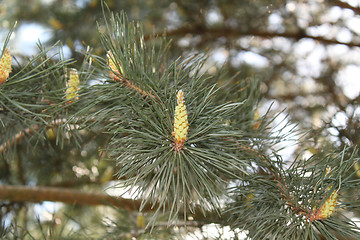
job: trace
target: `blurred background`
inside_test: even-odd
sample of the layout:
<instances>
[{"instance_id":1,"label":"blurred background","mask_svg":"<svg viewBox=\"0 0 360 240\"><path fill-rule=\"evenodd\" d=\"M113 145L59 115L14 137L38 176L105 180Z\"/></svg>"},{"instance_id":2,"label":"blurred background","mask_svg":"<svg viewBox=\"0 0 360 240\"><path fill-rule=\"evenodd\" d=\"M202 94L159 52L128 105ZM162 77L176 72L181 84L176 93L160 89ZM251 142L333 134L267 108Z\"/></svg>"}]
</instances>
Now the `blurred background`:
<instances>
[{"instance_id":1,"label":"blurred background","mask_svg":"<svg viewBox=\"0 0 360 240\"><path fill-rule=\"evenodd\" d=\"M131 20L142 21L145 36L164 33L172 42L170 53L174 58L198 52L209 52L209 74L215 74L221 68L227 68L222 81L237 85L238 79L260 79L262 99L257 106L260 116L265 114L271 105L271 114L281 113L273 124L280 124L285 117L300 130L306 132L305 140L294 146L287 142L278 147L286 147L282 152L285 160L291 160L304 149L303 157L328 149L342 149L345 145L355 146L359 144L360 126L359 113L360 115L360 0L257 0L241 1L219 0L181 0L176 1L154 0L129 0L123 1L107 0L106 2L111 11L125 11ZM106 51L102 48L97 31L97 23L102 27L103 14L100 0L1 0L0 5L0 34L3 41L14 22L18 23L8 45L17 62L37 54L37 45L39 41L45 46L50 46L60 40L63 45L64 58L73 58L82 61L84 51L89 45L97 55L105 55ZM100 184L104 187L115 171L111 164L101 165L98 161L96 144L92 145L90 136L87 148L77 152L68 148L73 159L78 157L84 159L84 163L67 162L65 166L58 162L58 179L65 175L69 179L82 179L83 187L93 183ZM54 215L55 210L63 205L44 203L36 211L40 221L50 221L54 224L62 220ZM1 181L29 185L33 178L24 174L23 178L16 174L10 178L2 171ZM136 226L137 216L131 216L123 227ZM6 206L2 205L2 216L8 216ZM109 227L113 227L114 222L108 220ZM52 185L44 179L43 184ZM77 222L79 229L82 225ZM91 213L95 216L100 213Z\"/></svg>"}]
</instances>

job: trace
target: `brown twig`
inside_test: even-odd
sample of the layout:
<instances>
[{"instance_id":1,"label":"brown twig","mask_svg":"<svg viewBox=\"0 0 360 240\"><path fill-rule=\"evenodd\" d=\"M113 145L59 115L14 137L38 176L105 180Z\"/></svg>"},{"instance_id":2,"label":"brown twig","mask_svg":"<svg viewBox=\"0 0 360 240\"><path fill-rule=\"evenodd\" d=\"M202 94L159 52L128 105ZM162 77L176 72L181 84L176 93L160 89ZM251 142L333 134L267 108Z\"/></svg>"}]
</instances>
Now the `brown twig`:
<instances>
[{"instance_id":1,"label":"brown twig","mask_svg":"<svg viewBox=\"0 0 360 240\"><path fill-rule=\"evenodd\" d=\"M278 32L260 31L256 29L251 29L247 31L237 30L239 29L223 28L208 28L204 27L200 28L188 27L187 26L178 29L166 32L165 35L169 37L174 36L184 36L187 34L205 35L209 38L227 37L236 38L249 36L253 36L263 38L271 38L280 37L297 40L304 39L304 38L311 39L318 41L326 45L337 44L341 44L345 45L349 47L360 47L360 43L352 42L343 42L333 39L328 39L324 37L320 36L315 36L309 35L302 31L296 32L286 32L280 33ZM143 39L149 39L152 35L146 35ZM163 35L163 32L155 34L155 36Z\"/></svg>"},{"instance_id":2,"label":"brown twig","mask_svg":"<svg viewBox=\"0 0 360 240\"><path fill-rule=\"evenodd\" d=\"M32 187L21 185L22 186L4 185L0 185L0 201L19 202L33 202L37 203L45 201L60 202L67 204L84 205L92 206L103 205L111 206L130 211L150 212L158 208L158 205L150 202L141 205L141 200L137 200L121 198L102 193L93 193L83 192L73 189L54 187ZM190 226L198 224L207 222L211 219L214 220L218 219L218 215L211 212L206 212L204 216L202 209L196 208L195 213L188 215L193 217L194 222L190 221ZM217 221L218 223L222 223L221 221Z\"/></svg>"},{"instance_id":3,"label":"brown twig","mask_svg":"<svg viewBox=\"0 0 360 240\"><path fill-rule=\"evenodd\" d=\"M115 81L123 83L125 86L138 92L144 97L151 97L155 99L159 99L156 96L151 93L146 91L139 87L131 81L128 79L124 77L119 74L115 74L117 73L111 71L110 73L110 77Z\"/></svg>"},{"instance_id":4,"label":"brown twig","mask_svg":"<svg viewBox=\"0 0 360 240\"><path fill-rule=\"evenodd\" d=\"M294 213L302 215L310 222L319 220L323 220L330 216L331 212L327 217L323 212L322 207L318 208L316 207L312 209L308 208L305 206L296 204L296 201L289 191L285 180L280 174L276 173L275 168L271 165L269 160L258 152L252 148L248 146L239 146L243 149L252 153L261 158L262 162L263 161L270 173L269 173L273 178L281 191L281 195L285 200L287 205L291 208ZM327 205L333 204L336 205L337 199L337 194L338 190L335 190L326 201L328 202ZM330 207L325 207L328 208ZM331 210L326 210L329 211Z\"/></svg>"},{"instance_id":5,"label":"brown twig","mask_svg":"<svg viewBox=\"0 0 360 240\"><path fill-rule=\"evenodd\" d=\"M343 8L350 9L354 11L355 12L353 13L360 14L360 9L359 7L355 7L346 2L345 2L338 0L329 0L330 3L341 8Z\"/></svg>"},{"instance_id":6,"label":"brown twig","mask_svg":"<svg viewBox=\"0 0 360 240\"><path fill-rule=\"evenodd\" d=\"M61 202L69 204L86 205L108 205L113 206L131 211L138 211L140 207L141 201L129 199L119 198L102 193L87 193L76 190L63 188L51 187L36 187L22 186L0 185L0 199L4 201L19 202L41 202L46 201ZM150 204L143 206L142 211L146 212L153 210Z\"/></svg>"}]
</instances>

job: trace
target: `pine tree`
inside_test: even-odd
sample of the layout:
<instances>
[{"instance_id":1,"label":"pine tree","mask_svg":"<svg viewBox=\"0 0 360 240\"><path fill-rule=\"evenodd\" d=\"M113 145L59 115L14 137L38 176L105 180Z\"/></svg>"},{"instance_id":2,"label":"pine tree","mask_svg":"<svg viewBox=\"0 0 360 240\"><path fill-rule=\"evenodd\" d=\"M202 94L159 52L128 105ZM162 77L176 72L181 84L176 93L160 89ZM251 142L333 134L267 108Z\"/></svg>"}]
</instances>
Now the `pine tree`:
<instances>
[{"instance_id":1,"label":"pine tree","mask_svg":"<svg viewBox=\"0 0 360 240\"><path fill-rule=\"evenodd\" d=\"M278 145L291 138L309 137L290 122L279 128L273 125L279 117L270 115L270 111L259 117L258 108L261 98L261 80L255 77L245 79L236 74L228 83L223 80L228 73L220 71L211 74L206 51L175 56L169 51L172 46L165 33L145 35L141 22L130 21L125 13L113 13L105 6L97 27L101 48L85 47L81 60L65 59L61 43L46 47L39 43L39 54L23 60L13 56L8 45L12 29L3 45L0 62L0 132L1 182L0 189L2 226L0 235L4 238L35 239L163 239L180 238L212 224L229 229L236 240L242 232L250 239L359 239L359 229L348 212L356 213L358 205L357 197L359 161L358 152L354 143L319 152L305 159L301 153L289 163L280 154ZM48 220L37 217L32 203L45 201L63 202ZM103 193L105 187L116 192L111 195ZM128 200L124 194L130 194L132 198Z\"/></svg>"}]
</instances>

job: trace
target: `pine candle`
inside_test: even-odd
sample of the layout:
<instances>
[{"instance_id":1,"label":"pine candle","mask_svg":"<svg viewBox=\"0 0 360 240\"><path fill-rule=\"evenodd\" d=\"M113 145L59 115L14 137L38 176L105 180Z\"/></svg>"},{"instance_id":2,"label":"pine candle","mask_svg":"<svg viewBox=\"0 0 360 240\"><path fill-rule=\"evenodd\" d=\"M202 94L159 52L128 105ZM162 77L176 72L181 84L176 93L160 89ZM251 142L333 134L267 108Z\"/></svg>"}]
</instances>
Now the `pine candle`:
<instances>
[{"instance_id":1,"label":"pine candle","mask_svg":"<svg viewBox=\"0 0 360 240\"><path fill-rule=\"evenodd\" d=\"M120 78L121 76L119 71L118 70L114 61L114 57L111 51L112 50L109 50L107 56L108 61L108 65L110 69L109 73L111 78L115 80L120 80ZM121 66L120 67L121 69Z\"/></svg>"},{"instance_id":2,"label":"pine candle","mask_svg":"<svg viewBox=\"0 0 360 240\"><path fill-rule=\"evenodd\" d=\"M179 151L183 149L184 144L187 139L188 129L189 128L188 117L187 111L184 99L184 94L182 90L177 91L177 105L175 109L174 124L174 130L172 134L173 134L174 140L174 147L175 151Z\"/></svg>"},{"instance_id":3,"label":"pine candle","mask_svg":"<svg viewBox=\"0 0 360 240\"><path fill-rule=\"evenodd\" d=\"M4 83L7 79L8 78L10 73L12 70L11 63L12 65L12 58L10 54L10 51L6 48L3 55L0 60L0 85Z\"/></svg>"},{"instance_id":4,"label":"pine candle","mask_svg":"<svg viewBox=\"0 0 360 240\"><path fill-rule=\"evenodd\" d=\"M67 87L65 94L66 94L66 98L70 103L75 100L78 100L78 93L80 82L78 74L76 70L77 69L70 69L69 79L66 85Z\"/></svg>"},{"instance_id":5,"label":"pine candle","mask_svg":"<svg viewBox=\"0 0 360 240\"><path fill-rule=\"evenodd\" d=\"M328 218L332 215L335 210L337 203L338 193L338 189L335 189L331 194L320 207L319 209L315 208L310 218L311 221L316 220L324 220ZM326 170L326 175L330 173L331 172L331 168L329 166ZM329 190L330 190L332 186L330 186L326 189Z\"/></svg>"},{"instance_id":6,"label":"pine candle","mask_svg":"<svg viewBox=\"0 0 360 240\"><path fill-rule=\"evenodd\" d=\"M314 211L310 218L311 221L318 220L324 220L328 218L332 215L335 210L337 202L338 195L337 190L334 190L330 196L329 197L319 208Z\"/></svg>"}]
</instances>

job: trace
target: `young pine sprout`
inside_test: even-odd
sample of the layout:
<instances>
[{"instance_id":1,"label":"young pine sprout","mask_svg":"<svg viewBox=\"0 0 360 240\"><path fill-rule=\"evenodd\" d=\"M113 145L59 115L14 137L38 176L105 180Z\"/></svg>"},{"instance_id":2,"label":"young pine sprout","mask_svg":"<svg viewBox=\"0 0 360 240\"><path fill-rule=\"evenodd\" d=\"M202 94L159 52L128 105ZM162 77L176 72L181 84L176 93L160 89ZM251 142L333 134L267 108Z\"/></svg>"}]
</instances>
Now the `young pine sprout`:
<instances>
[{"instance_id":1,"label":"young pine sprout","mask_svg":"<svg viewBox=\"0 0 360 240\"><path fill-rule=\"evenodd\" d=\"M174 150L178 152L182 150L185 142L187 139L189 125L188 120L188 116L186 107L184 99L184 94L182 90L177 91L177 105L175 109L174 124L174 130L172 134L174 138Z\"/></svg>"},{"instance_id":2,"label":"young pine sprout","mask_svg":"<svg viewBox=\"0 0 360 240\"><path fill-rule=\"evenodd\" d=\"M78 94L80 83L79 77L78 73L76 69L71 69L69 73L67 84L66 83L67 88L65 93L67 102L70 103L76 100L78 100Z\"/></svg>"},{"instance_id":3,"label":"young pine sprout","mask_svg":"<svg viewBox=\"0 0 360 240\"><path fill-rule=\"evenodd\" d=\"M12 65L11 67L12 62L12 58L10 54L10 51L6 48L3 55L0 60L0 85L1 85L8 79L9 75L10 74L12 70Z\"/></svg>"}]
</instances>

